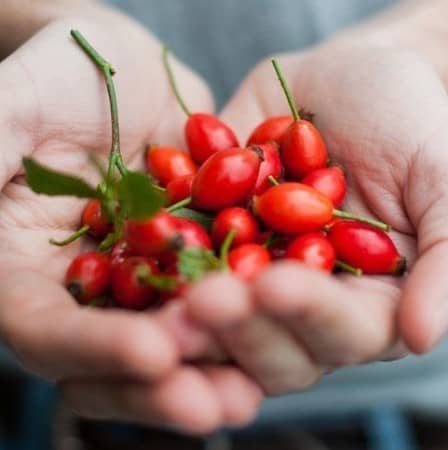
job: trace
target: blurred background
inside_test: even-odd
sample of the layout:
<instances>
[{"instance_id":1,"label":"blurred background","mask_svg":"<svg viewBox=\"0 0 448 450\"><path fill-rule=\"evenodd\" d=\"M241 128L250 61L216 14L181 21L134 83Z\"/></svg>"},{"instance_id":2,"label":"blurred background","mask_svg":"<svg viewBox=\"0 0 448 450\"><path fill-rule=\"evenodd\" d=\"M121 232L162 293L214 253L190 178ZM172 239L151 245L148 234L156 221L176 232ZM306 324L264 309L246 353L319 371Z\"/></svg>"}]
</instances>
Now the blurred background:
<instances>
[{"instance_id":1,"label":"blurred background","mask_svg":"<svg viewBox=\"0 0 448 450\"><path fill-rule=\"evenodd\" d=\"M267 401L256 423L244 430L225 430L205 439L191 438L164 431L112 424L93 423L81 420L64 409L53 386L26 374L17 366L13 357L0 347L0 450L169 450L173 449L242 450L448 450L448 346L446 342L436 352L422 358L410 357L398 362L379 363L343 370L329 376L318 386L305 393L287 396ZM109 0L112 4L133 16L170 45L180 58L206 78L214 92L219 106L224 104L249 69L261 59L273 53L304 48L322 41L333 33L388 6L393 0L210 0Z\"/></svg>"}]
</instances>

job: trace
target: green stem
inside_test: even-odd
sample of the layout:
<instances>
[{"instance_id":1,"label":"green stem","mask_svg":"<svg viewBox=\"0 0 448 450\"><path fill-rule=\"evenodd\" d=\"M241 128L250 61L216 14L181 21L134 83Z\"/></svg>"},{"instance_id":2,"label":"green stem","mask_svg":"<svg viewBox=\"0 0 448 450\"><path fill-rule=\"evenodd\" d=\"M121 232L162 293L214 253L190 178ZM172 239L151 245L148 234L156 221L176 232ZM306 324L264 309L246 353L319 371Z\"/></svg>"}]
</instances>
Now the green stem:
<instances>
[{"instance_id":1,"label":"green stem","mask_svg":"<svg viewBox=\"0 0 448 450\"><path fill-rule=\"evenodd\" d=\"M153 183L152 186L154 189L160 192L166 192L166 189L158 185Z\"/></svg>"},{"instance_id":2,"label":"green stem","mask_svg":"<svg viewBox=\"0 0 448 450\"><path fill-rule=\"evenodd\" d=\"M340 269L344 271L345 272L350 273L356 276L362 276L363 273L361 269L357 268L354 267L339 260L337 260L335 264L335 267Z\"/></svg>"},{"instance_id":3,"label":"green stem","mask_svg":"<svg viewBox=\"0 0 448 450\"><path fill-rule=\"evenodd\" d=\"M168 78L170 84L173 92L180 106L187 116L191 116L191 112L180 93L178 87L172 68L169 61L169 57L170 51L167 45L163 46L162 56L163 62Z\"/></svg>"},{"instance_id":4,"label":"green stem","mask_svg":"<svg viewBox=\"0 0 448 450\"><path fill-rule=\"evenodd\" d=\"M71 34L74 39L90 58L98 67L103 73L106 83L110 106L112 127L112 142L107 173L107 186L109 186L113 177L114 169L116 166L122 176L127 172L122 156L120 146L119 122L118 113L118 108L116 92L112 77L115 73L115 71L111 64L99 54L78 30L71 30Z\"/></svg>"},{"instance_id":5,"label":"green stem","mask_svg":"<svg viewBox=\"0 0 448 450\"><path fill-rule=\"evenodd\" d=\"M53 245L62 247L68 245L73 242L75 241L87 233L89 229L89 226L85 225L71 235L67 238L65 240L59 241L52 239L51 238L49 242Z\"/></svg>"},{"instance_id":6,"label":"green stem","mask_svg":"<svg viewBox=\"0 0 448 450\"><path fill-rule=\"evenodd\" d=\"M228 262L227 261L230 248L236 235L236 231L235 229L231 229L227 235L222 245L221 244L220 254L220 258L223 263L227 266Z\"/></svg>"},{"instance_id":7,"label":"green stem","mask_svg":"<svg viewBox=\"0 0 448 450\"><path fill-rule=\"evenodd\" d=\"M156 275L152 274L149 268L145 265L142 265L137 268L137 277L140 283L147 284L159 290L166 291L171 291L175 289L178 283L177 279L175 277L167 275Z\"/></svg>"},{"instance_id":8,"label":"green stem","mask_svg":"<svg viewBox=\"0 0 448 450\"><path fill-rule=\"evenodd\" d=\"M180 209L190 204L192 199L191 197L188 197L172 205L166 209L167 212L171 212L170 213Z\"/></svg>"},{"instance_id":9,"label":"green stem","mask_svg":"<svg viewBox=\"0 0 448 450\"><path fill-rule=\"evenodd\" d=\"M268 176L268 181L274 186L278 186L280 184L276 178L271 175Z\"/></svg>"},{"instance_id":10,"label":"green stem","mask_svg":"<svg viewBox=\"0 0 448 450\"><path fill-rule=\"evenodd\" d=\"M263 242L263 246L266 248L269 248L272 244L276 242L277 238L276 234L273 232L271 232L271 233L264 243Z\"/></svg>"},{"instance_id":11,"label":"green stem","mask_svg":"<svg viewBox=\"0 0 448 450\"><path fill-rule=\"evenodd\" d=\"M285 80L278 63L277 59L272 59L273 66L286 97L292 114L295 121L299 121L301 118L298 110L295 104L289 87Z\"/></svg>"},{"instance_id":12,"label":"green stem","mask_svg":"<svg viewBox=\"0 0 448 450\"><path fill-rule=\"evenodd\" d=\"M348 212L335 209L333 212L333 216L344 219L348 219L368 224L378 228L384 231L389 232L391 228L388 224L377 220L359 216L353 214Z\"/></svg>"}]
</instances>

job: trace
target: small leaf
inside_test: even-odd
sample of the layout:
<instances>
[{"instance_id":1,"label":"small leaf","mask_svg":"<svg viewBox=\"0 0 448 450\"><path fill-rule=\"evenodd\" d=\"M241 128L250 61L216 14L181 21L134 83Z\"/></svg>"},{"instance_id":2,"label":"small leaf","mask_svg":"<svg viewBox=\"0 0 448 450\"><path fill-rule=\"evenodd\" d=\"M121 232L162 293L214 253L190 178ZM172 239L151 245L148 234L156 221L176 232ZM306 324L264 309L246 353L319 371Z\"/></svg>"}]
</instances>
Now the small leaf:
<instances>
[{"instance_id":1,"label":"small leaf","mask_svg":"<svg viewBox=\"0 0 448 450\"><path fill-rule=\"evenodd\" d=\"M34 160L30 158L24 158L23 162L25 169L27 183L34 192L51 196L73 196L81 198L95 198L102 199L101 193L82 179L77 177L59 172L43 166L38 163Z\"/></svg>"},{"instance_id":2,"label":"small leaf","mask_svg":"<svg viewBox=\"0 0 448 450\"><path fill-rule=\"evenodd\" d=\"M190 219L197 222L204 228L208 231L211 230L214 218L213 216L209 215L193 210L189 208L181 208L172 212L174 216Z\"/></svg>"},{"instance_id":3,"label":"small leaf","mask_svg":"<svg viewBox=\"0 0 448 450\"><path fill-rule=\"evenodd\" d=\"M224 267L223 263L209 250L199 247L186 247L178 253L178 271L186 277L190 281L198 281L208 272L218 270L222 270Z\"/></svg>"},{"instance_id":4,"label":"small leaf","mask_svg":"<svg viewBox=\"0 0 448 450\"><path fill-rule=\"evenodd\" d=\"M142 173L128 171L121 179L118 184L118 190L121 212L125 217L139 219L144 219L152 216L160 210L165 205L166 201L165 195L154 187L149 177Z\"/></svg>"}]
</instances>

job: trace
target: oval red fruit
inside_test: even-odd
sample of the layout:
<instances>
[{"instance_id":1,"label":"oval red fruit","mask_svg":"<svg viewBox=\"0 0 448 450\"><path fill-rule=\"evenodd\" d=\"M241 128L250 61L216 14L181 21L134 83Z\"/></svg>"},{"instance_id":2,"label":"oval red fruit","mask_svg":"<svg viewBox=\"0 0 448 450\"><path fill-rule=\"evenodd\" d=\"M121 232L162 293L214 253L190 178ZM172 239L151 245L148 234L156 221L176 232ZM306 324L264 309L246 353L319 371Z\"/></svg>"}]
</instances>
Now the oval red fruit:
<instances>
[{"instance_id":1,"label":"oval red fruit","mask_svg":"<svg viewBox=\"0 0 448 450\"><path fill-rule=\"evenodd\" d=\"M258 125L253 131L249 138L248 137L247 145L262 145L267 143L271 141L274 141L280 144L282 137L293 121L293 116L276 116L267 119Z\"/></svg>"},{"instance_id":2,"label":"oval red fruit","mask_svg":"<svg viewBox=\"0 0 448 450\"><path fill-rule=\"evenodd\" d=\"M253 281L261 272L267 268L271 262L271 258L269 252L264 246L257 244L246 244L236 248L229 252L228 257L228 263L233 273L234 273L245 281Z\"/></svg>"},{"instance_id":3,"label":"oval red fruit","mask_svg":"<svg viewBox=\"0 0 448 450\"><path fill-rule=\"evenodd\" d=\"M112 231L113 227L112 223L108 222L104 216L102 210L100 201L96 199L90 199L87 203L83 211L82 216L82 226L89 226L88 234L96 238L103 238Z\"/></svg>"},{"instance_id":4,"label":"oval red fruit","mask_svg":"<svg viewBox=\"0 0 448 450\"><path fill-rule=\"evenodd\" d=\"M112 266L122 263L126 259L132 256L134 256L131 250L128 245L124 240L119 240L113 247L109 255L109 259Z\"/></svg>"},{"instance_id":5,"label":"oval red fruit","mask_svg":"<svg viewBox=\"0 0 448 450\"><path fill-rule=\"evenodd\" d=\"M342 169L336 166L335 166L325 168L316 170L308 174L302 181L302 183L311 186L331 200L335 208L341 205L346 195L347 185L344 173L343 173Z\"/></svg>"},{"instance_id":6,"label":"oval red fruit","mask_svg":"<svg viewBox=\"0 0 448 450\"><path fill-rule=\"evenodd\" d=\"M336 252L332 245L326 236L322 233L314 232L316 233L308 233L294 239L288 246L286 256L289 259L294 259L300 261L310 268L327 272L331 272L334 268L336 261Z\"/></svg>"},{"instance_id":7,"label":"oval red fruit","mask_svg":"<svg viewBox=\"0 0 448 450\"><path fill-rule=\"evenodd\" d=\"M192 186L194 178L194 175L187 175L182 177L177 178L168 183L166 187L166 193L168 200L168 204L170 205L174 204L191 196Z\"/></svg>"},{"instance_id":8,"label":"oval red fruit","mask_svg":"<svg viewBox=\"0 0 448 450\"><path fill-rule=\"evenodd\" d=\"M98 252L88 252L78 256L72 261L67 270L65 278L65 285L70 293L73 295L80 304L87 304L92 300L104 294L109 285L111 273L111 269L109 260L107 256Z\"/></svg>"},{"instance_id":9,"label":"oval red fruit","mask_svg":"<svg viewBox=\"0 0 448 450\"><path fill-rule=\"evenodd\" d=\"M280 157L278 144L271 142L267 144L255 146L262 152L263 157L263 161L261 162L259 172L254 191L255 196L261 194L272 186L271 182L269 181L269 177L272 177L277 180L282 176L283 169Z\"/></svg>"},{"instance_id":10,"label":"oval red fruit","mask_svg":"<svg viewBox=\"0 0 448 450\"><path fill-rule=\"evenodd\" d=\"M300 183L292 182L287 182L271 188L261 195L254 198L254 212L264 223L268 228L279 233L286 234L297 234L319 230L333 218L333 206L330 200L313 188Z\"/></svg>"},{"instance_id":11,"label":"oval red fruit","mask_svg":"<svg viewBox=\"0 0 448 450\"><path fill-rule=\"evenodd\" d=\"M159 272L156 262L150 258L138 257L131 257L114 267L112 274L111 288L113 297L116 303L123 308L135 310L142 310L154 304L158 299L158 294L145 277L149 275L157 275Z\"/></svg>"},{"instance_id":12,"label":"oval red fruit","mask_svg":"<svg viewBox=\"0 0 448 450\"><path fill-rule=\"evenodd\" d=\"M304 120L298 120L292 123L285 133L282 139L280 152L282 161L288 177L294 180L300 180L309 173L315 170L326 167L328 156L326 146L318 130L311 122Z\"/></svg>"},{"instance_id":13,"label":"oval red fruit","mask_svg":"<svg viewBox=\"0 0 448 450\"><path fill-rule=\"evenodd\" d=\"M196 173L197 169L196 165L188 153L180 149L172 147L165 147L151 146L146 153L147 171L159 181L161 185L165 186L172 181L180 177L188 175L193 175Z\"/></svg>"},{"instance_id":14,"label":"oval red fruit","mask_svg":"<svg viewBox=\"0 0 448 450\"><path fill-rule=\"evenodd\" d=\"M258 176L261 160L260 156L256 151L249 149L234 148L213 154L199 169L193 182L192 191L192 198L194 205L198 208L206 210L215 211L228 207L237 205L245 202L253 190Z\"/></svg>"},{"instance_id":15,"label":"oval red fruit","mask_svg":"<svg viewBox=\"0 0 448 450\"><path fill-rule=\"evenodd\" d=\"M259 227L257 222L253 215L248 210L241 207L230 207L220 211L214 220L211 234L213 242L216 248L220 248L229 233L232 229L235 230L235 235L231 245L231 249L241 245L254 242L257 237L259 231Z\"/></svg>"},{"instance_id":16,"label":"oval red fruit","mask_svg":"<svg viewBox=\"0 0 448 450\"><path fill-rule=\"evenodd\" d=\"M191 156L197 164L201 164L205 161L212 155L217 152L239 146L238 140L236 136L229 126L224 123L215 116L211 114L199 113L189 114L185 127L185 136Z\"/></svg>"},{"instance_id":17,"label":"oval red fruit","mask_svg":"<svg viewBox=\"0 0 448 450\"><path fill-rule=\"evenodd\" d=\"M162 211L152 217L144 220L131 219L126 222L124 228L124 239L133 253L137 255L146 256L159 256L164 252L177 249L181 247L183 243L180 234L177 229L177 223L175 217L166 212Z\"/></svg>"},{"instance_id":18,"label":"oval red fruit","mask_svg":"<svg viewBox=\"0 0 448 450\"><path fill-rule=\"evenodd\" d=\"M345 220L347 221L340 220L331 227L328 233L328 237L335 249L339 259L352 266L360 269L367 274L395 274L400 275L406 270L406 263L405 258L401 257L395 245L387 233L375 227L366 224Z\"/></svg>"}]
</instances>

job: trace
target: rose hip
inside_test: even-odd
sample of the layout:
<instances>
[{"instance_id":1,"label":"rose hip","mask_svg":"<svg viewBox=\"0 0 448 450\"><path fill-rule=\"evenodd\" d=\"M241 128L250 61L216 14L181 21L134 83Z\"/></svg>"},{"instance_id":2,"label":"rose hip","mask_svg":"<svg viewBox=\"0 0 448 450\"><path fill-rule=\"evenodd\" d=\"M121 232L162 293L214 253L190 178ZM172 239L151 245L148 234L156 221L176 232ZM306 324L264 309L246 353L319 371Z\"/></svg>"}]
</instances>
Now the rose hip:
<instances>
[{"instance_id":1,"label":"rose hip","mask_svg":"<svg viewBox=\"0 0 448 450\"><path fill-rule=\"evenodd\" d=\"M132 252L128 245L124 240L119 240L113 247L109 255L109 259L112 267L123 262L126 259L132 256L136 256Z\"/></svg>"},{"instance_id":2,"label":"rose hip","mask_svg":"<svg viewBox=\"0 0 448 450\"><path fill-rule=\"evenodd\" d=\"M269 176L278 179L282 176L283 169L280 157L278 144L271 142L266 144L257 146L263 156L263 160L260 165L259 172L254 191L255 196L261 194L272 186L271 182L269 180Z\"/></svg>"},{"instance_id":3,"label":"rose hip","mask_svg":"<svg viewBox=\"0 0 448 450\"><path fill-rule=\"evenodd\" d=\"M108 288L111 275L111 268L109 260L107 256L98 252L88 252L78 256L72 261L67 270L65 278L65 285L68 290L79 303L85 305L94 299L104 294Z\"/></svg>"},{"instance_id":4,"label":"rose hip","mask_svg":"<svg viewBox=\"0 0 448 450\"><path fill-rule=\"evenodd\" d=\"M168 204L171 205L181 201L191 196L192 186L194 178L194 175L187 175L182 177L177 178L168 183L166 187L166 193L168 200Z\"/></svg>"},{"instance_id":5,"label":"rose hip","mask_svg":"<svg viewBox=\"0 0 448 450\"><path fill-rule=\"evenodd\" d=\"M134 310L141 310L146 308L157 302L158 298L157 290L152 286L149 278L154 275L158 275L159 271L156 263L152 258L138 257L131 257L114 267L112 274L111 288L114 300L121 307Z\"/></svg>"},{"instance_id":6,"label":"rose hip","mask_svg":"<svg viewBox=\"0 0 448 450\"><path fill-rule=\"evenodd\" d=\"M192 201L197 208L213 211L217 211L224 208L241 204L248 200L257 180L262 156L254 149L232 148L212 155L199 169L193 182L192 191Z\"/></svg>"},{"instance_id":7,"label":"rose hip","mask_svg":"<svg viewBox=\"0 0 448 450\"><path fill-rule=\"evenodd\" d=\"M245 281L253 281L271 262L271 258L267 249L263 245L253 244L246 244L238 247L230 251L228 255L228 263L233 273L234 273Z\"/></svg>"},{"instance_id":8,"label":"rose hip","mask_svg":"<svg viewBox=\"0 0 448 450\"><path fill-rule=\"evenodd\" d=\"M87 203L83 211L81 220L83 226L89 226L88 234L96 238L103 238L112 231L113 227L112 223L108 222L103 213L100 201L96 199L90 199Z\"/></svg>"},{"instance_id":9,"label":"rose hip","mask_svg":"<svg viewBox=\"0 0 448 450\"><path fill-rule=\"evenodd\" d=\"M294 121L285 132L280 142L281 152L281 158L286 170L288 177L294 180L299 180L312 171L325 167L327 162L328 156L326 146L319 132L313 124L306 120L302 120L292 98L291 92L284 79L276 60L272 60L274 67L289 104L293 117Z\"/></svg>"},{"instance_id":10,"label":"rose hip","mask_svg":"<svg viewBox=\"0 0 448 450\"><path fill-rule=\"evenodd\" d=\"M271 188L261 195L254 198L253 206L255 215L259 217L268 228L279 233L286 234L296 234L320 230L323 226L331 220L333 216L333 206L330 200L313 188L300 183L292 182L287 182Z\"/></svg>"},{"instance_id":11,"label":"rose hip","mask_svg":"<svg viewBox=\"0 0 448 450\"><path fill-rule=\"evenodd\" d=\"M307 175L302 181L302 183L310 186L329 198L333 202L334 207L338 207L343 202L347 188L346 180L342 169L336 166L335 166L325 168L316 170Z\"/></svg>"},{"instance_id":12,"label":"rose hip","mask_svg":"<svg viewBox=\"0 0 448 450\"><path fill-rule=\"evenodd\" d=\"M149 219L141 220L131 219L127 221L124 227L124 239L133 253L142 256L152 256L156 257L165 252L175 250L181 248L183 244L183 240L177 228L177 222L175 217L166 212L162 211Z\"/></svg>"},{"instance_id":13,"label":"rose hip","mask_svg":"<svg viewBox=\"0 0 448 450\"><path fill-rule=\"evenodd\" d=\"M308 233L294 239L289 245L287 249L286 258L291 259L298 260L304 263L307 267L327 272L331 272L334 268L336 261L336 252L329 240L323 233Z\"/></svg>"},{"instance_id":14,"label":"rose hip","mask_svg":"<svg viewBox=\"0 0 448 450\"><path fill-rule=\"evenodd\" d=\"M388 234L379 229L369 225L352 221L339 221L330 228L328 233L328 237L335 249L339 259L352 266L361 269L364 273L371 274L389 274L400 275L404 273L406 269L406 259L400 255L395 245Z\"/></svg>"},{"instance_id":15,"label":"rose hip","mask_svg":"<svg viewBox=\"0 0 448 450\"><path fill-rule=\"evenodd\" d=\"M163 54L163 60L166 72L174 94L179 104L188 117L185 127L185 138L191 155L196 163L201 164L205 161L212 155L217 152L239 146L238 140L231 128L214 115L205 113L191 113L180 93L174 77L173 72L168 60L169 49L165 46Z\"/></svg>"},{"instance_id":16,"label":"rose hip","mask_svg":"<svg viewBox=\"0 0 448 450\"><path fill-rule=\"evenodd\" d=\"M180 177L196 174L197 168L195 164L188 153L180 149L171 147L167 147L151 146L146 153L147 171L159 181L162 186L165 186L172 181Z\"/></svg>"},{"instance_id":17,"label":"rose hip","mask_svg":"<svg viewBox=\"0 0 448 450\"><path fill-rule=\"evenodd\" d=\"M253 216L248 210L241 207L230 207L220 211L214 220L211 233L212 238L215 248L219 249L229 233L232 229L236 232L232 241L231 248L237 247L241 245L254 242L257 237L259 231L259 227L257 222Z\"/></svg>"},{"instance_id":18,"label":"rose hip","mask_svg":"<svg viewBox=\"0 0 448 450\"><path fill-rule=\"evenodd\" d=\"M272 117L267 119L261 123L254 129L247 142L247 146L254 145L262 145L272 141L277 142L275 143L280 144L282 138L286 131L293 122L293 117L288 115L289 116L278 116Z\"/></svg>"}]
</instances>

